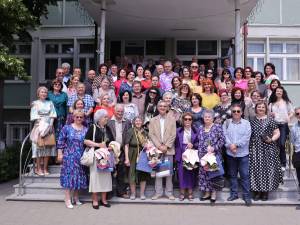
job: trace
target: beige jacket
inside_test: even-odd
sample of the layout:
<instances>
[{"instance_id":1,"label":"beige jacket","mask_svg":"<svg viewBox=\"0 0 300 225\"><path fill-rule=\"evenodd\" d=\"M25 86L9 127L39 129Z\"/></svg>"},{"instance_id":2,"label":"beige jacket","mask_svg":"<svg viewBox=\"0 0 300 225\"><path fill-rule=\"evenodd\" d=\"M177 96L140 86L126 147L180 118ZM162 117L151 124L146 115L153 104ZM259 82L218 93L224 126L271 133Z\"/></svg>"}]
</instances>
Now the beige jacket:
<instances>
[{"instance_id":1,"label":"beige jacket","mask_svg":"<svg viewBox=\"0 0 300 225\"><path fill-rule=\"evenodd\" d=\"M168 148L166 155L173 155L175 154L175 150L174 146L176 134L176 122L172 116L166 115L166 117L164 126L164 130L163 141L161 138L160 116L161 115L159 115L154 117L150 120L149 127L149 137L155 146L156 147L158 147L163 144L167 146Z\"/></svg>"}]
</instances>

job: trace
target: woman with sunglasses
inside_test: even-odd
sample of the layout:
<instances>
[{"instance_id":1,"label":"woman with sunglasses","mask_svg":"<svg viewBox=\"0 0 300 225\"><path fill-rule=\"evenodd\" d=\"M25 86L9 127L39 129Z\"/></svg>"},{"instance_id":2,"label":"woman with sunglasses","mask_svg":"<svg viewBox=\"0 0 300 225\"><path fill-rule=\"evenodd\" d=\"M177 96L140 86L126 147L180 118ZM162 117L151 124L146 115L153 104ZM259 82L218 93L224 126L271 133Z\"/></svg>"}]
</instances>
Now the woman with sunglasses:
<instances>
[{"instance_id":1,"label":"woman with sunglasses","mask_svg":"<svg viewBox=\"0 0 300 225\"><path fill-rule=\"evenodd\" d=\"M185 112L182 117L182 122L183 126L177 129L176 137L175 142L175 158L177 163L177 167L179 180L180 193L179 200L182 201L185 199L187 190L188 200L192 202L194 198L193 195L193 189L196 185L198 171L197 169L189 170L185 169L183 165L182 154L188 149L198 149L198 136L197 138L198 130L193 125L193 118L191 112Z\"/></svg>"},{"instance_id":2,"label":"woman with sunglasses","mask_svg":"<svg viewBox=\"0 0 300 225\"><path fill-rule=\"evenodd\" d=\"M73 114L74 122L69 125L65 125L62 129L60 133L57 145L58 151L58 161L62 161L62 165L60 175L60 182L61 186L65 189L65 204L67 208L72 209L74 208L73 204L78 205L82 204L79 200L79 189L87 189L87 177L83 167L80 163L80 159L83 153L84 149L83 141L87 131L87 128L83 124L84 118L84 114L83 110L74 110ZM74 194L72 202L71 191Z\"/></svg>"},{"instance_id":3,"label":"woman with sunglasses","mask_svg":"<svg viewBox=\"0 0 300 225\"><path fill-rule=\"evenodd\" d=\"M150 119L157 115L158 115L157 106L157 104L160 99L160 93L158 89L153 87L151 87L147 92L146 94L144 108L145 108L144 123L145 125L149 123Z\"/></svg>"}]
</instances>

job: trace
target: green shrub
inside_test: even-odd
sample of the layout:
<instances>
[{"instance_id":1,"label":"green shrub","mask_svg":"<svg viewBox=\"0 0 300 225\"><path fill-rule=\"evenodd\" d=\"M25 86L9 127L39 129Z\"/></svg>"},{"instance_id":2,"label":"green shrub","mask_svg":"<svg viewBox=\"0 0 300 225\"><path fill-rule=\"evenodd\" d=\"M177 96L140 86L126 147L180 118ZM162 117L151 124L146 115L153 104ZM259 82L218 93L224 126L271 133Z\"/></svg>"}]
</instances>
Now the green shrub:
<instances>
[{"instance_id":1,"label":"green shrub","mask_svg":"<svg viewBox=\"0 0 300 225\"><path fill-rule=\"evenodd\" d=\"M20 144L14 146L8 147L4 150L0 152L0 183L6 181L17 178L19 174L19 156L21 148ZM29 144L24 147L22 160L24 165L24 163L27 155L30 149L30 145ZM29 156L30 160L31 156Z\"/></svg>"}]
</instances>

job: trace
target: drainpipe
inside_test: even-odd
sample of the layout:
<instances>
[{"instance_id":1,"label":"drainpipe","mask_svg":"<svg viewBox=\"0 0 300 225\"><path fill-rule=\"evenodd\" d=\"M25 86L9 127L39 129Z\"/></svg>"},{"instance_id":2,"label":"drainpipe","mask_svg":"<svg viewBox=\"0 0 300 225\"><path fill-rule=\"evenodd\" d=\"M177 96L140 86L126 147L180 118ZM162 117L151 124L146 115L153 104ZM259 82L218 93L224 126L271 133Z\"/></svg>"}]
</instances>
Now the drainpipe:
<instances>
[{"instance_id":1,"label":"drainpipe","mask_svg":"<svg viewBox=\"0 0 300 225\"><path fill-rule=\"evenodd\" d=\"M248 30L248 21L246 21L243 26L243 31L244 47L244 67L248 66L247 65L247 46L248 40L247 42Z\"/></svg>"},{"instance_id":2,"label":"drainpipe","mask_svg":"<svg viewBox=\"0 0 300 225\"><path fill-rule=\"evenodd\" d=\"M240 46L240 43L241 38L240 35L240 25L241 19L240 15L239 0L235 0L235 35L235 67L241 67L242 65L241 44Z\"/></svg>"}]
</instances>

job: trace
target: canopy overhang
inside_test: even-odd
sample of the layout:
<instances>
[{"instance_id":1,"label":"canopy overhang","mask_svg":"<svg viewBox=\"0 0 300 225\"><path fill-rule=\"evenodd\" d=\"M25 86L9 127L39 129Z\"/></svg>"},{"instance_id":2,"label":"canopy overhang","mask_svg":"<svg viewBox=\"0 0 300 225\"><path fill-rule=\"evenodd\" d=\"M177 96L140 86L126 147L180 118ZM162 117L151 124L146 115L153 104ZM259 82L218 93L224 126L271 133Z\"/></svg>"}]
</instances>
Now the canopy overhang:
<instances>
[{"instance_id":1,"label":"canopy overhang","mask_svg":"<svg viewBox=\"0 0 300 225\"><path fill-rule=\"evenodd\" d=\"M106 35L110 38L191 38L216 39L227 39L235 36L235 0L150 0L106 0ZM80 0L81 5L88 11L88 13L100 26L101 22L101 0ZM258 0L238 0L238 8L240 9L241 21L241 25L245 22L251 11L255 6Z\"/></svg>"}]
</instances>

